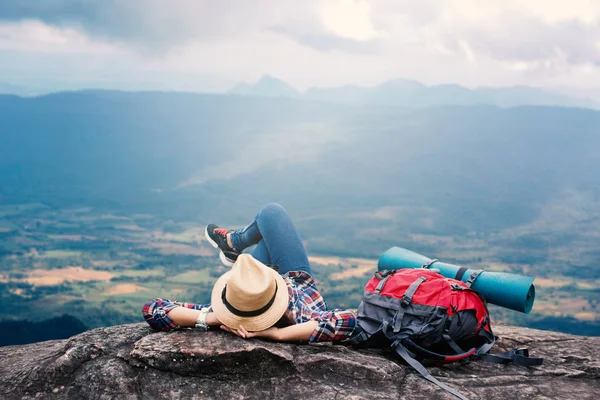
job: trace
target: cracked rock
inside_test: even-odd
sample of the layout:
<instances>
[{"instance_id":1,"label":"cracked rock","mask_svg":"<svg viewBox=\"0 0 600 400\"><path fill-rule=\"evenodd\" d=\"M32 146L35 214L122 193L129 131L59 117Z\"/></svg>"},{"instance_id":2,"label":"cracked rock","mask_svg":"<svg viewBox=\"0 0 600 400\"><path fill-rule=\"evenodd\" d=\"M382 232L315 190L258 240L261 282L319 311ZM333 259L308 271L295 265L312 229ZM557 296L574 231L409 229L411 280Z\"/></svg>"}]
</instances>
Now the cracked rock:
<instances>
[{"instance_id":1,"label":"cracked rock","mask_svg":"<svg viewBox=\"0 0 600 400\"><path fill-rule=\"evenodd\" d=\"M91 330L69 339L0 348L0 399L170 399L253 398L278 399L455 399L451 395L425 380L384 349L355 350L345 347L326 344L302 345L242 339L221 331L183 330L169 333L153 331L144 323ZM491 364L479 361L463 365L455 364L429 369L434 376L456 388L471 399L593 399L600 393L600 338L576 336L516 327L498 325L494 332L501 337L494 351L499 352L518 347L528 347L532 356L546 358L542 367L527 367Z\"/></svg>"}]
</instances>

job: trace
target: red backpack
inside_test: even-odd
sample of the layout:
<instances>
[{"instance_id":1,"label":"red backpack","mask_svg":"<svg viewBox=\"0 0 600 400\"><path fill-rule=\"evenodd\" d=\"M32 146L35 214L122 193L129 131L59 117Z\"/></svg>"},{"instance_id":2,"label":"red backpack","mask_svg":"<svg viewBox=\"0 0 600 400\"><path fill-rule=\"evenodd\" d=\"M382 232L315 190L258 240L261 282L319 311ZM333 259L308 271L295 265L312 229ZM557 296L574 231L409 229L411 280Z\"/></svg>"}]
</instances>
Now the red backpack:
<instances>
[{"instance_id":1,"label":"red backpack","mask_svg":"<svg viewBox=\"0 0 600 400\"><path fill-rule=\"evenodd\" d=\"M477 276L469 280L469 284L454 279L446 278L430 269L422 268L390 271L378 271L366 286L363 298L357 312L357 332L350 341L359 347L373 347L392 346L399 355L425 378L458 397L462 399L466 399L463 395L433 377L422 364L440 364L458 361L467 361L474 358L483 358L493 362L504 363L512 361L524 365L541 365L541 359L529 359L526 350L519 350L497 355L487 355L497 339L492 332L490 318L485 298L469 288Z\"/></svg>"}]
</instances>

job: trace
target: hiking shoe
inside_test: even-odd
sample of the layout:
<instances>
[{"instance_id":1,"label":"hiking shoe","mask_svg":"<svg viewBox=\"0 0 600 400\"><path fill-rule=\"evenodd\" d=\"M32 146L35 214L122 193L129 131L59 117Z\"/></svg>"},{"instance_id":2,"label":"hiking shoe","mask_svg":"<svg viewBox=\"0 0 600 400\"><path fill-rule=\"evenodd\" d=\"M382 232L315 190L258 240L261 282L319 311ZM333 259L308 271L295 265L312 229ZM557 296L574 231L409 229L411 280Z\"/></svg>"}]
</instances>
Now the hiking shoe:
<instances>
[{"instance_id":1,"label":"hiking shoe","mask_svg":"<svg viewBox=\"0 0 600 400\"><path fill-rule=\"evenodd\" d=\"M241 253L230 247L227 242L227 235L230 231L224 228L220 228L214 224L208 224L205 229L205 236L209 243L215 248L221 249L220 250L219 258L223 264L230 267L234 264L238 257Z\"/></svg>"}]
</instances>

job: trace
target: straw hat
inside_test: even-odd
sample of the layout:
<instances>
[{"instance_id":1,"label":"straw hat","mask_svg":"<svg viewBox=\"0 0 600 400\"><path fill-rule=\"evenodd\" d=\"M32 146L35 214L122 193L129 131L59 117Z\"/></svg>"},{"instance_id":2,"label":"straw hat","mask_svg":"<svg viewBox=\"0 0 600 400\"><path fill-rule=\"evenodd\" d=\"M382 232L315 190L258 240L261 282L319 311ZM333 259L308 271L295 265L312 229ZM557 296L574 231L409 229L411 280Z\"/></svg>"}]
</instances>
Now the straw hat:
<instances>
[{"instance_id":1,"label":"straw hat","mask_svg":"<svg viewBox=\"0 0 600 400\"><path fill-rule=\"evenodd\" d=\"M268 328L275 324L284 314L288 306L289 299L288 288L284 280L279 273L268 267L248 254L240 254L232 268L218 279L213 288L211 302L213 311L218 319L225 325L231 328L238 329L240 324L249 331L260 331Z\"/></svg>"}]
</instances>

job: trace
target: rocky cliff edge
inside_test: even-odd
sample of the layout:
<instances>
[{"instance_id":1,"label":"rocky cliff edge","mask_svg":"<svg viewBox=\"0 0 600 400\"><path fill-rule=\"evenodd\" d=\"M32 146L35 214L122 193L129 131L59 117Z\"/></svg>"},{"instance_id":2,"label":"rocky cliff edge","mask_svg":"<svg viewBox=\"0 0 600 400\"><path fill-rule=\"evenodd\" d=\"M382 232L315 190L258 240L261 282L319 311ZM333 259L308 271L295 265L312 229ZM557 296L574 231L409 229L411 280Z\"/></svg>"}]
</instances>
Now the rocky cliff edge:
<instances>
[{"instance_id":1,"label":"rocky cliff edge","mask_svg":"<svg viewBox=\"0 0 600 400\"><path fill-rule=\"evenodd\" d=\"M0 348L0 399L153 399L168 398L203 399L207 398L238 399L250 398L275 399L453 399L455 398L427 381L384 350L357 350L328 344L300 345L241 339L225 332L203 332L191 329L167 333L153 331L144 323L91 330L68 339ZM502 338L492 352L506 351L518 347L528 347L532 356L546 358L541 367L526 367L492 364L480 361L462 365L454 364L429 369L433 375L456 388L471 399L596 399L600 393L600 337L583 337L530 329L498 325L494 332Z\"/></svg>"}]
</instances>

